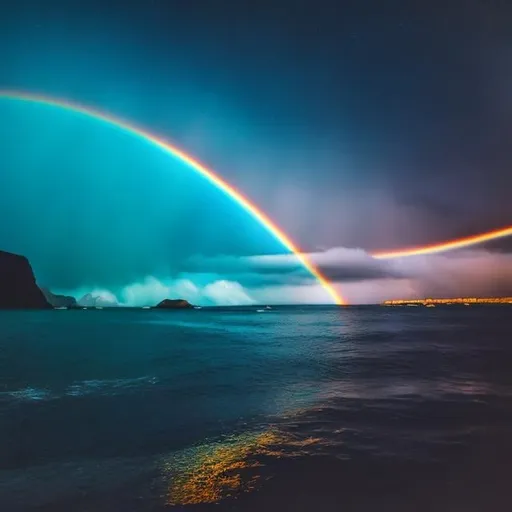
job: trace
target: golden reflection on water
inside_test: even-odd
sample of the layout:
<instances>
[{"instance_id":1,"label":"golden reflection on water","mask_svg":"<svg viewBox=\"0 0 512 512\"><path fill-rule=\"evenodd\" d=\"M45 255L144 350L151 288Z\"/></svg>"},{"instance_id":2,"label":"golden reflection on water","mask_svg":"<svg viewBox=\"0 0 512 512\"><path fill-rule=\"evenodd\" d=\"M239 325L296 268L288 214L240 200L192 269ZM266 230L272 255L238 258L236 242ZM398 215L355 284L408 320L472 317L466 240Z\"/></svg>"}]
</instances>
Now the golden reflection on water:
<instances>
[{"instance_id":1,"label":"golden reflection on water","mask_svg":"<svg viewBox=\"0 0 512 512\"><path fill-rule=\"evenodd\" d=\"M270 430L259 433L247 433L227 438L221 442L203 445L185 451L164 461L163 470L169 481L167 505L192 505L214 503L242 492L248 492L254 489L260 477L257 473L257 468L263 467L265 457L279 458L285 456L292 457L304 454L304 448L320 440L313 438L299 440L276 430Z\"/></svg>"}]
</instances>

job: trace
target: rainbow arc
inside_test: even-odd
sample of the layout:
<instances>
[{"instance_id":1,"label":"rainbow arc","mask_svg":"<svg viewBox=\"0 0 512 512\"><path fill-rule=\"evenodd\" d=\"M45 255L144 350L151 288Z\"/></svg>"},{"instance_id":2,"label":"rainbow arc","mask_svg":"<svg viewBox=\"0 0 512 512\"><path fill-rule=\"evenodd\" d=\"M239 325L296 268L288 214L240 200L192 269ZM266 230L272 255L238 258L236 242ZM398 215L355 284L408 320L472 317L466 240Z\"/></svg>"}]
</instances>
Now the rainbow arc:
<instances>
[{"instance_id":1,"label":"rainbow arc","mask_svg":"<svg viewBox=\"0 0 512 512\"><path fill-rule=\"evenodd\" d=\"M335 304L344 305L346 301L314 264L299 248L284 231L275 224L259 207L246 196L223 179L213 171L178 147L162 138L148 132L132 123L105 112L70 101L34 93L14 90L2 90L0 94L0 99L45 105L83 115L117 127L134 136L141 138L173 157L181 161L211 183L249 213L258 222L277 240L288 250L295 255L304 268L318 281Z\"/></svg>"},{"instance_id":2,"label":"rainbow arc","mask_svg":"<svg viewBox=\"0 0 512 512\"><path fill-rule=\"evenodd\" d=\"M512 236L512 225L508 227L497 229L491 231L457 239L446 241L439 243L416 247L406 248L393 251L379 251L371 254L374 258L383 260L407 257L440 253L472 246L498 239Z\"/></svg>"},{"instance_id":3,"label":"rainbow arc","mask_svg":"<svg viewBox=\"0 0 512 512\"><path fill-rule=\"evenodd\" d=\"M186 164L189 168L196 172L229 197L264 227L285 248L295 255L298 260L302 265L321 285L334 304L345 305L346 301L317 267L300 249L296 243L250 199L206 166L181 149L163 138L159 137L132 123L111 114L77 103L49 96L24 91L10 90L0 90L0 99L45 105L79 114L116 127L151 144L155 147ZM374 259L384 260L439 253L468 247L501 238L512 236L512 226L503 228L467 237L421 246L389 251L377 251L371 254Z\"/></svg>"}]
</instances>

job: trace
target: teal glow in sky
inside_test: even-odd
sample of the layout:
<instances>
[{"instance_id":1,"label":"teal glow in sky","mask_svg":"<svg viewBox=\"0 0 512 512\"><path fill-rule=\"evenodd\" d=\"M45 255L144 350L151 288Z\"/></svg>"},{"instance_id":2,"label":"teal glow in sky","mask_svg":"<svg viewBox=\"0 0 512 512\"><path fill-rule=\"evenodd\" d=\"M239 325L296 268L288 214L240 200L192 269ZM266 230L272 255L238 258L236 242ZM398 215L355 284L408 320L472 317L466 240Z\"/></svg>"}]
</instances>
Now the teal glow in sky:
<instances>
[{"instance_id":1,"label":"teal glow in sky","mask_svg":"<svg viewBox=\"0 0 512 512\"><path fill-rule=\"evenodd\" d=\"M32 263L40 283L58 290L108 289L114 292L148 277L179 278L184 271L184 263L193 256L248 255L283 251L283 247L239 207L183 164L158 151L148 143L118 129L75 114L40 105L0 102L2 153L0 160L3 170L0 179L0 206L2 218L11 220L0 225L0 237L3 249L27 255ZM207 286L215 276L195 272L192 283L197 286Z\"/></svg>"}]
</instances>

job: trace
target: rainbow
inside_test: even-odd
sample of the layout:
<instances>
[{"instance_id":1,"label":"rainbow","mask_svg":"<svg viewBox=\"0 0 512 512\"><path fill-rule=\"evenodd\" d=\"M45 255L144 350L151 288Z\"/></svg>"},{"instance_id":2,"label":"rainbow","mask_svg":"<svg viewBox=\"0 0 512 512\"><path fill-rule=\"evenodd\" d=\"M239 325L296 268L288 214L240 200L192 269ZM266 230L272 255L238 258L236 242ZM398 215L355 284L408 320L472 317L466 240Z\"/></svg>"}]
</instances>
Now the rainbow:
<instances>
[{"instance_id":1,"label":"rainbow","mask_svg":"<svg viewBox=\"0 0 512 512\"><path fill-rule=\"evenodd\" d=\"M471 236L418 247L406 248L393 251L379 251L371 254L372 257L383 260L390 259L439 253L472 246L504 237L512 236L512 225L508 227L497 229L487 232Z\"/></svg>"},{"instance_id":2,"label":"rainbow","mask_svg":"<svg viewBox=\"0 0 512 512\"><path fill-rule=\"evenodd\" d=\"M34 103L61 109L86 116L116 127L132 135L140 138L173 157L181 161L207 180L224 193L245 210L256 220L277 240L287 249L296 256L298 260L309 273L314 276L337 305L345 305L347 301L343 297L313 263L285 233L260 209L248 198L199 161L166 140L150 133L132 123L110 114L81 104L45 95L23 91L9 90L0 90L0 99ZM503 228L467 237L421 246L388 251L377 251L370 254L373 258L383 260L439 253L472 246L497 239L512 236L512 226Z\"/></svg>"},{"instance_id":3,"label":"rainbow","mask_svg":"<svg viewBox=\"0 0 512 512\"><path fill-rule=\"evenodd\" d=\"M306 255L302 253L296 244L260 209L249 199L213 171L185 152L162 138L148 132L132 123L107 113L73 102L40 94L13 90L0 90L0 99L34 103L62 109L89 117L114 126L132 135L140 138L150 143L159 149L184 163L223 192L245 210L256 220L277 240L287 249L293 253L304 267L311 275L315 277L332 299L335 304L340 305L346 304L345 299L335 290L333 286Z\"/></svg>"}]
</instances>

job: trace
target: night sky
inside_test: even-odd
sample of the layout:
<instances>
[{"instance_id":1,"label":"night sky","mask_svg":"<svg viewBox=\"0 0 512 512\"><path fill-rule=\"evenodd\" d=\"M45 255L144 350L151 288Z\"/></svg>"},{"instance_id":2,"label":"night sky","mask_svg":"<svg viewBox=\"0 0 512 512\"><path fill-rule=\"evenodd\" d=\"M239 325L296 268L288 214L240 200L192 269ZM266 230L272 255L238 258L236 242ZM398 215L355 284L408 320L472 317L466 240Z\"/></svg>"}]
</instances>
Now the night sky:
<instances>
[{"instance_id":1,"label":"night sky","mask_svg":"<svg viewBox=\"0 0 512 512\"><path fill-rule=\"evenodd\" d=\"M34 91L75 100L120 115L178 143L248 195L317 261L351 302L373 302L397 296L464 294L512 294L512 243L507 239L466 251L376 264L364 251L422 245L512 225L512 3L503 0L432 2L286 0L253 2L196 0L98 1L18 1L5 6L0 17L0 87ZM204 303L234 302L325 302L327 298L285 259L277 263L274 272L256 258L279 250L260 228L202 182L143 144L123 139L124 135L62 113L0 102L0 209L13 223L0 229L0 248L26 253L42 281L56 290L80 292L109 289L119 301L140 303L176 293ZM31 207L42 215L30 215Z\"/></svg>"}]
</instances>

